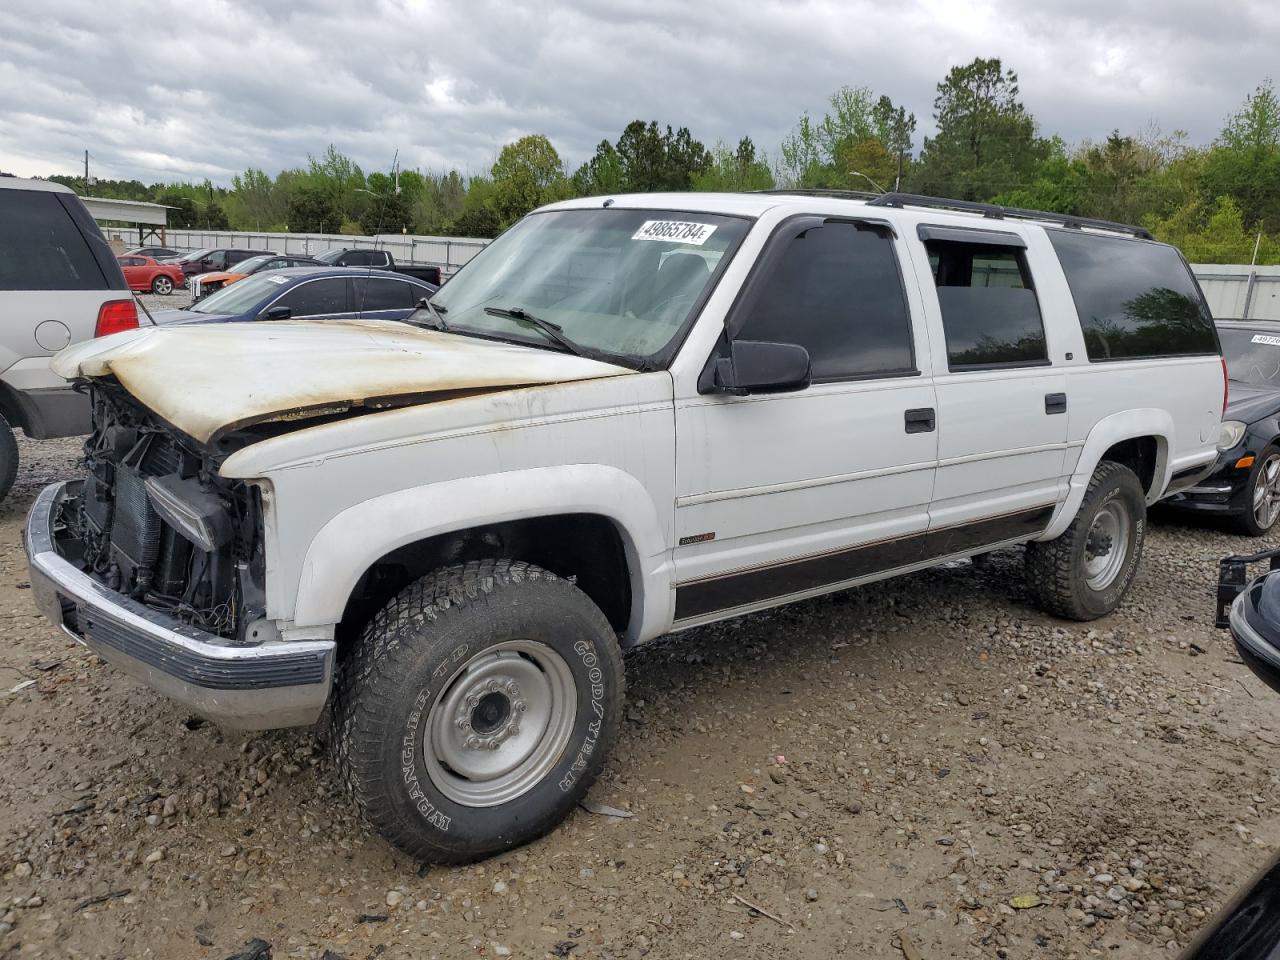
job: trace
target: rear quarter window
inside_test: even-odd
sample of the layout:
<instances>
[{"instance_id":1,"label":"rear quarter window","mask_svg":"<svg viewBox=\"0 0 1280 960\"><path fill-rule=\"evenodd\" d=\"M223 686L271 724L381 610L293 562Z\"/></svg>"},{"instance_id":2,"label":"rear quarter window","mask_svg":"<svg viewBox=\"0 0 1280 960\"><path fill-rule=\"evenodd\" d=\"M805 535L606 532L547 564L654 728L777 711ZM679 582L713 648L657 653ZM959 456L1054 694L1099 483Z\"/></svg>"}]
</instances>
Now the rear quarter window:
<instances>
[{"instance_id":1,"label":"rear quarter window","mask_svg":"<svg viewBox=\"0 0 1280 960\"><path fill-rule=\"evenodd\" d=\"M1217 354L1219 349L1212 319L1187 264L1175 248L1158 243L1051 229L1046 231L1059 257L1078 313L1089 359L1097 361Z\"/></svg>"},{"instance_id":2,"label":"rear quarter window","mask_svg":"<svg viewBox=\"0 0 1280 960\"><path fill-rule=\"evenodd\" d=\"M88 244L70 215L53 192L4 189L0 191L0 290L98 290L107 288L107 282Z\"/></svg>"}]
</instances>

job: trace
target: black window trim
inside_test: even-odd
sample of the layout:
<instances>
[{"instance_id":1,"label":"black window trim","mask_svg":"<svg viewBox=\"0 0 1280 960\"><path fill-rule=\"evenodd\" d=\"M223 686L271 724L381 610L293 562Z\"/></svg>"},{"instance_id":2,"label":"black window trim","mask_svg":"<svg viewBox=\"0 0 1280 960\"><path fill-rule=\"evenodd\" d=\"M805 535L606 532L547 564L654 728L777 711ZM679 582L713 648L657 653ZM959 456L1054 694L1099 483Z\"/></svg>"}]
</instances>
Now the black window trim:
<instances>
[{"instance_id":1,"label":"black window trim","mask_svg":"<svg viewBox=\"0 0 1280 960\"><path fill-rule=\"evenodd\" d=\"M974 246L1006 246L1014 251L1024 289L1030 291L1035 299L1040 324L1044 339L1046 357L1041 360L1021 360L1001 362L953 365L946 337L946 322L938 292L937 279L933 276L935 297L938 301L939 316L943 327L943 348L946 353L947 372L960 374L995 370L1046 367L1053 367L1048 330L1024 245L992 243L978 240L934 237L929 242L966 244ZM994 231L974 230L975 233L994 235Z\"/></svg>"},{"instance_id":2,"label":"black window trim","mask_svg":"<svg viewBox=\"0 0 1280 960\"><path fill-rule=\"evenodd\" d=\"M916 351L915 336L916 326L901 261L895 243L899 236L892 222L882 218L816 213L798 213L786 217L773 228L751 270L726 314L724 330L718 338L698 378L697 389L699 394L715 394L714 371L716 360L722 357L730 341L737 337L760 296L762 288L784 254L788 244L803 232L832 223L864 224L885 232L888 239L902 293L908 327L908 342L911 366L892 370L836 377L814 378L810 386L914 377L921 376Z\"/></svg>"},{"instance_id":3,"label":"black window trim","mask_svg":"<svg viewBox=\"0 0 1280 960\"><path fill-rule=\"evenodd\" d=\"M921 242L927 243L931 241L967 243L978 245L1012 247L1026 249L1027 244L1024 238L1018 235L1001 231L972 227L922 223L917 226L917 235Z\"/></svg>"}]
</instances>

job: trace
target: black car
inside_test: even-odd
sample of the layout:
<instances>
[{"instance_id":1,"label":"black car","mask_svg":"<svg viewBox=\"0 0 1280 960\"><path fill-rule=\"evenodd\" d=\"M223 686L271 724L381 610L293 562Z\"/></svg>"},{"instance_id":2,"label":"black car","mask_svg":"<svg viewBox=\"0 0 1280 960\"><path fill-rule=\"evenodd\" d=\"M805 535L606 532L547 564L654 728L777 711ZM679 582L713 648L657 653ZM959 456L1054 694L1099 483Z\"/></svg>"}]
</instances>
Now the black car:
<instances>
[{"instance_id":1,"label":"black car","mask_svg":"<svg viewBox=\"0 0 1280 960\"><path fill-rule=\"evenodd\" d=\"M1242 533L1255 537L1268 533L1280 518L1280 322L1265 321L1220 320L1216 322L1228 373L1228 402L1224 413L1218 460L1210 477L1166 501L1172 506L1223 515Z\"/></svg>"}]
</instances>

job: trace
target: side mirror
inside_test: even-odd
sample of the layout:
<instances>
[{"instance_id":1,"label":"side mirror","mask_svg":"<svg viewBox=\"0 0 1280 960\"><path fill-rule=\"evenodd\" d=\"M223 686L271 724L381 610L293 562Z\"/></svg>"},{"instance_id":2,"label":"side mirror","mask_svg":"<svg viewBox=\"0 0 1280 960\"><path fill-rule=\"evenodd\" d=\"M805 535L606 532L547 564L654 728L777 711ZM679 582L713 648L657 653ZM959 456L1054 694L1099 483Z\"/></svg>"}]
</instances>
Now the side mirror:
<instances>
[{"instance_id":1,"label":"side mirror","mask_svg":"<svg viewBox=\"0 0 1280 960\"><path fill-rule=\"evenodd\" d=\"M280 320L289 319L292 315L291 307L283 306L276 306L270 308L262 314L262 319L271 320Z\"/></svg>"},{"instance_id":2,"label":"side mirror","mask_svg":"<svg viewBox=\"0 0 1280 960\"><path fill-rule=\"evenodd\" d=\"M736 395L801 390L811 383L811 367L809 354L804 347L794 344L760 341L737 340L730 343L729 356L716 359L714 374L714 387L720 392Z\"/></svg>"}]
</instances>

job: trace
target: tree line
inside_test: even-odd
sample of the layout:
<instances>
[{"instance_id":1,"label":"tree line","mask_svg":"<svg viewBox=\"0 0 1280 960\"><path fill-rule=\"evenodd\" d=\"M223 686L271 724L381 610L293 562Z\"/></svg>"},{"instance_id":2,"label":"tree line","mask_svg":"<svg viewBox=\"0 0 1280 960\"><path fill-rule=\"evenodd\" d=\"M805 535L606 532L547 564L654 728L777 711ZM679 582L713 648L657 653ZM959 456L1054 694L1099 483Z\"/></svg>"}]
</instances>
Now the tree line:
<instances>
[{"instance_id":1,"label":"tree line","mask_svg":"<svg viewBox=\"0 0 1280 960\"><path fill-rule=\"evenodd\" d=\"M888 96L865 86L844 86L831 95L822 116L802 115L771 159L745 135L735 144L704 145L689 129L635 119L613 140L601 140L592 156L572 171L546 136L532 133L503 146L486 175L410 170L367 173L332 145L302 168L282 170L275 176L254 167L234 177L229 188L210 184L98 180L92 195L161 202L172 206L171 227L357 234L392 233L492 237L541 204L573 197L656 191L731 191L802 188L911 192L1142 224L1198 262L1280 262L1280 102L1271 79L1264 80L1224 117L1221 133L1208 145L1192 145L1183 131L1164 132L1154 126L1072 146L1056 135L1045 135L1022 101L1016 72L996 58L979 58L951 69L938 85L933 107L934 135L916 140L917 118ZM81 177L49 177L85 193Z\"/></svg>"}]
</instances>

